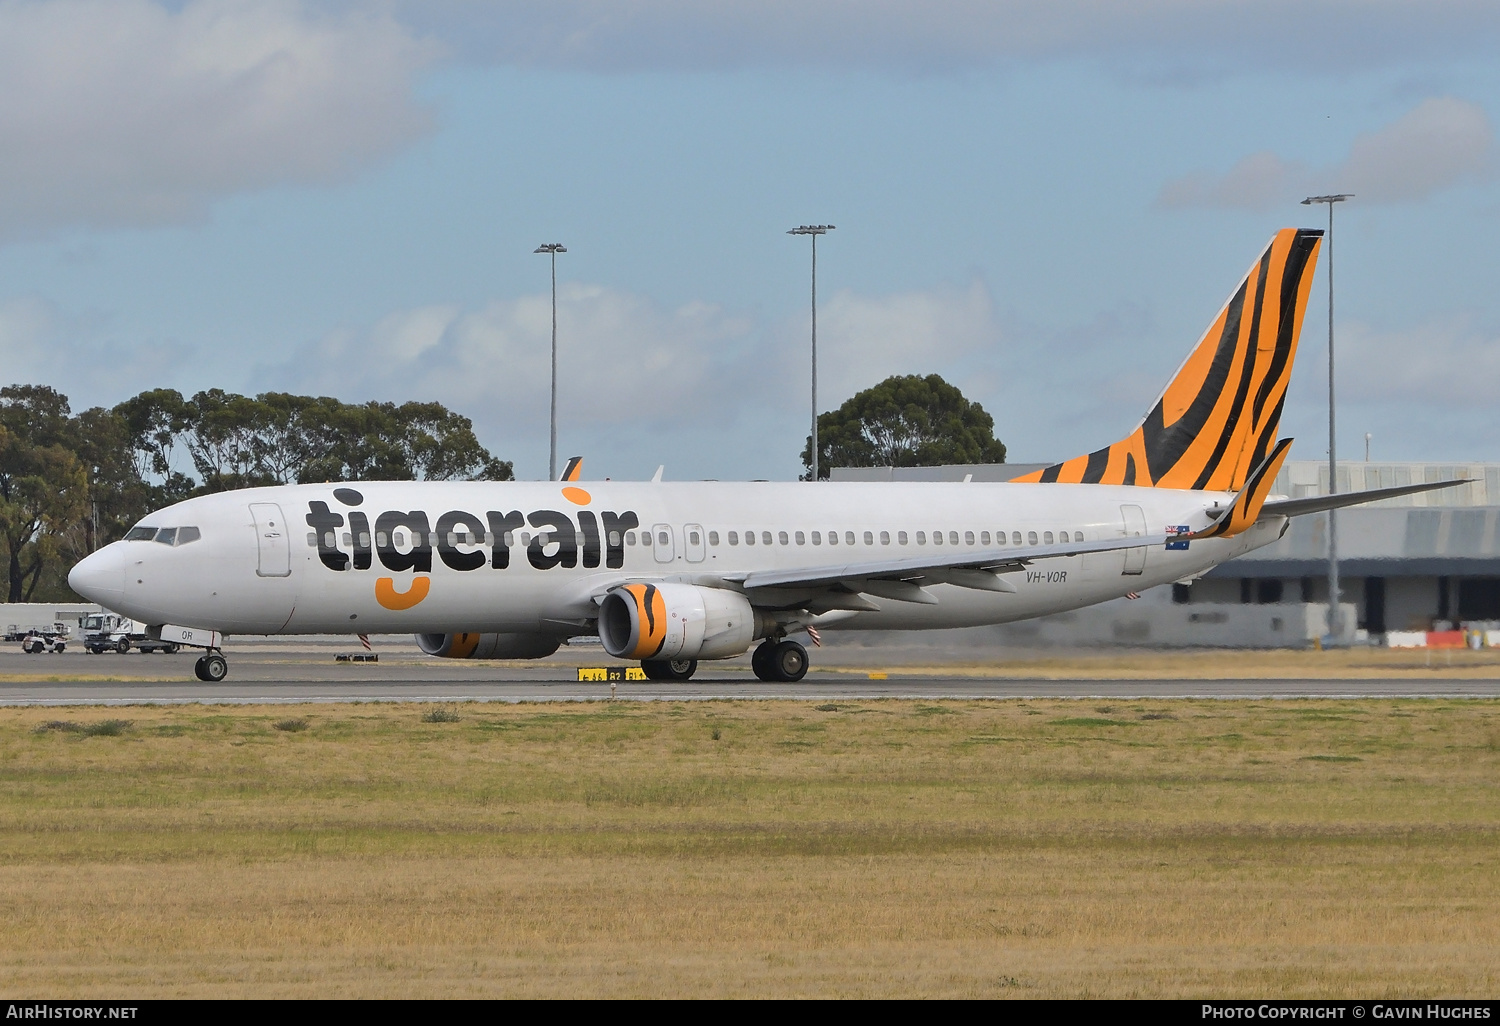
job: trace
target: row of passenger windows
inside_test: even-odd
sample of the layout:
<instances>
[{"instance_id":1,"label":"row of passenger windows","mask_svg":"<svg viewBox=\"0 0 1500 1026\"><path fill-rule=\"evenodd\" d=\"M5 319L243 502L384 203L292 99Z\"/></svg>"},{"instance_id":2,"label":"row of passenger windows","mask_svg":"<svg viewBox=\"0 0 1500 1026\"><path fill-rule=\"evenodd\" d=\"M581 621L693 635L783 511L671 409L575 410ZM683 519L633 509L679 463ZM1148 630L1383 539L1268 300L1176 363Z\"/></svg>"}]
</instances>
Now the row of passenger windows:
<instances>
[{"instance_id":1,"label":"row of passenger windows","mask_svg":"<svg viewBox=\"0 0 1500 1026\"><path fill-rule=\"evenodd\" d=\"M170 546L188 544L202 538L199 528L192 526L173 528L155 528L144 526L135 526L125 536L124 541L152 541Z\"/></svg>"},{"instance_id":2,"label":"row of passenger windows","mask_svg":"<svg viewBox=\"0 0 1500 1026\"><path fill-rule=\"evenodd\" d=\"M831 531L743 531L729 530L723 536L729 546L779 545L831 545L876 545L877 532ZM931 531L930 540L933 545L999 546L1042 545L1084 541L1083 532L1063 531L996 532L978 531ZM134 528L125 540L154 540L173 545L172 532L177 534L176 544L184 544L199 537L197 527L174 529ZM494 535L459 531L446 533L448 546L494 544ZM896 545L929 544L928 531L894 532ZM507 548L514 545L529 546L533 536L530 531L504 532L502 542ZM353 535L345 531L341 537L330 531L325 533L323 543L327 548L353 545ZM417 541L405 531L392 532L391 543L400 549ZM707 534L708 545L718 547L721 543L720 532L711 529ZM890 546L894 538L890 531L878 531L879 545ZM639 544L648 547L653 544L652 533L644 530L639 533ZM375 532L374 539L376 547L385 548L388 542L386 532ZM623 540L630 547L638 544L637 531L626 531ZM621 543L620 532L609 532L608 545L618 547ZM661 531L655 543L664 546L671 545L670 534ZM359 535L359 546L370 548L371 534L364 532ZM307 545L317 547L319 540L317 534L311 531L307 536ZM690 530L689 545L701 544L697 530ZM440 542L437 533L431 532L428 545L436 546ZM551 533L543 532L544 542L549 543Z\"/></svg>"},{"instance_id":3,"label":"row of passenger windows","mask_svg":"<svg viewBox=\"0 0 1500 1026\"><path fill-rule=\"evenodd\" d=\"M930 541L935 545L999 546L1028 544L1032 546L1084 541L1082 532L1071 532L1061 531L1025 532L1015 531L1008 533L999 530L992 536L990 531L951 531L931 531ZM729 546L748 545L770 545L811 544L836 546L840 544L855 546L861 538L865 546L876 545L877 532L867 530L858 535L853 531L806 532L802 531L746 531L742 534L730 529L725 536ZM927 545L930 537L926 531L896 531L895 542L899 545L909 545L913 537L917 545ZM709 530L707 534L708 544L715 547L721 545L719 531ZM892 545L892 532L881 530L878 534L879 545ZM641 531L641 545L652 545L650 531ZM626 533L626 545L636 545L636 536L634 531ZM670 537L663 531L657 541L662 545L670 544ZM696 532L692 532L689 544L699 544Z\"/></svg>"}]
</instances>

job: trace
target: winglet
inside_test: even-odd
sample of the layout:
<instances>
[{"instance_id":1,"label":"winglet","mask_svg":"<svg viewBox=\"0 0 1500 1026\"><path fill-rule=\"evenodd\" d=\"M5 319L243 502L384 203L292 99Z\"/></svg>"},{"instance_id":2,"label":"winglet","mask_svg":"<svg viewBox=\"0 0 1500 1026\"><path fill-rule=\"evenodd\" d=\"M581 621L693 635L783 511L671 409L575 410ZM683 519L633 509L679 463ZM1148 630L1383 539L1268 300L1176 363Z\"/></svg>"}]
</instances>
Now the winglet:
<instances>
[{"instance_id":1,"label":"winglet","mask_svg":"<svg viewBox=\"0 0 1500 1026\"><path fill-rule=\"evenodd\" d=\"M1271 453L1252 473L1244 486L1235 497L1229 511L1212 527L1195 534L1195 538L1220 537L1232 537L1250 528L1256 523L1293 440L1287 437L1279 441Z\"/></svg>"},{"instance_id":2,"label":"winglet","mask_svg":"<svg viewBox=\"0 0 1500 1026\"><path fill-rule=\"evenodd\" d=\"M570 458L559 480L566 482L575 482L579 480L581 476L581 468L583 460L583 456L575 456Z\"/></svg>"},{"instance_id":3,"label":"winglet","mask_svg":"<svg viewBox=\"0 0 1500 1026\"><path fill-rule=\"evenodd\" d=\"M659 465L655 473L651 479L651 483L661 483L664 471L664 465Z\"/></svg>"}]
</instances>

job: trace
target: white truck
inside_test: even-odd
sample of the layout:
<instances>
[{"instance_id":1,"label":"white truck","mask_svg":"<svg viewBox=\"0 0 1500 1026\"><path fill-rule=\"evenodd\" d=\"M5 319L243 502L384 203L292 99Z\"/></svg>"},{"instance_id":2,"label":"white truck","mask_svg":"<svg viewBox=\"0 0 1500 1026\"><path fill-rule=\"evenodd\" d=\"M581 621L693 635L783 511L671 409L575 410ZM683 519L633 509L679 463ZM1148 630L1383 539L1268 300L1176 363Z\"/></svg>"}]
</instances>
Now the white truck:
<instances>
[{"instance_id":1,"label":"white truck","mask_svg":"<svg viewBox=\"0 0 1500 1026\"><path fill-rule=\"evenodd\" d=\"M43 652L62 653L69 638L68 626L60 622L55 622L50 628L37 627L26 630L21 638L22 652L28 654L38 654Z\"/></svg>"},{"instance_id":2,"label":"white truck","mask_svg":"<svg viewBox=\"0 0 1500 1026\"><path fill-rule=\"evenodd\" d=\"M125 654L133 647L144 653L159 651L169 654L177 653L180 645L149 636L145 625L117 614L105 612L86 616L83 621L83 645L90 653L97 654L109 651Z\"/></svg>"}]
</instances>

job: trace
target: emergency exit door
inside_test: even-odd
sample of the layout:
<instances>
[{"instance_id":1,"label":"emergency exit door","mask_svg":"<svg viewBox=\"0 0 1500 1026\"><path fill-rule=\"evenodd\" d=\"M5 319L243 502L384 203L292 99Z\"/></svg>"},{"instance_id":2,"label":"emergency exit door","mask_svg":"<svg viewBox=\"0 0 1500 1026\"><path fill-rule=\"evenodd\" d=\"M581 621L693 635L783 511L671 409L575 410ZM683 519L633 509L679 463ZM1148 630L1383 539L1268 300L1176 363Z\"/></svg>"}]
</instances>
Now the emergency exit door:
<instances>
[{"instance_id":1,"label":"emergency exit door","mask_svg":"<svg viewBox=\"0 0 1500 1026\"><path fill-rule=\"evenodd\" d=\"M1123 536L1127 538L1135 537L1144 538L1146 534L1146 521L1142 507L1135 505L1121 505L1123 528ZM1125 549L1122 575L1141 575L1145 569L1147 549L1143 546Z\"/></svg>"},{"instance_id":2,"label":"emergency exit door","mask_svg":"<svg viewBox=\"0 0 1500 1026\"><path fill-rule=\"evenodd\" d=\"M258 550L258 563L257 574L262 577L286 577L290 575L290 534L279 505L275 503L251 503L250 507L256 530Z\"/></svg>"}]
</instances>

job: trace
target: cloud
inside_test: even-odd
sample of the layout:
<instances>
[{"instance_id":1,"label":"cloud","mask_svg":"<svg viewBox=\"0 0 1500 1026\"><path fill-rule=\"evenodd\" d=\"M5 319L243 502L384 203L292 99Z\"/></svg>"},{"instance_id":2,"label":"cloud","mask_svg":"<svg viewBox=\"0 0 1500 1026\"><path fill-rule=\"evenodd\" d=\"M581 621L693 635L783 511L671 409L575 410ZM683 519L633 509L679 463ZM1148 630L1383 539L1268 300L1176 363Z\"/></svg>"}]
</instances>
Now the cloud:
<instances>
[{"instance_id":1,"label":"cloud","mask_svg":"<svg viewBox=\"0 0 1500 1026\"><path fill-rule=\"evenodd\" d=\"M1449 96L1428 99L1387 126L1355 138L1347 158L1335 166L1316 169L1263 150L1243 158L1222 176L1200 171L1166 183L1158 198L1158 205L1167 208L1213 207L1265 210L1283 206L1311 194L1335 191L1351 192L1363 203L1396 203L1420 200L1438 191L1488 177L1494 170L1495 131L1481 106Z\"/></svg>"},{"instance_id":2,"label":"cloud","mask_svg":"<svg viewBox=\"0 0 1500 1026\"><path fill-rule=\"evenodd\" d=\"M64 226L148 226L197 219L220 196L279 185L338 182L430 130L432 114L412 97L413 78L438 52L388 15L352 8L314 14L294 0L201 0L170 6L150 0L0 0L0 237L44 233Z\"/></svg>"},{"instance_id":3,"label":"cloud","mask_svg":"<svg viewBox=\"0 0 1500 1026\"><path fill-rule=\"evenodd\" d=\"M637 294L598 285L567 283L558 291L559 421L567 450L591 454L594 468L661 459L727 476L791 476L807 425L809 326L805 317L770 323L696 300L670 309ZM260 370L250 387L333 394L345 399L436 400L472 418L485 442L506 458L544 451L549 402L551 310L548 293L497 301L475 310L437 305L393 312L373 324L344 328L306 345L292 360ZM819 316L820 407L826 410L893 373L951 373L967 355L992 348L998 337L986 288L978 284L874 297L839 292L825 300ZM534 475L537 465L523 461L518 472Z\"/></svg>"},{"instance_id":4,"label":"cloud","mask_svg":"<svg viewBox=\"0 0 1500 1026\"><path fill-rule=\"evenodd\" d=\"M1093 58L1128 61L1139 58L1209 73L1267 66L1334 70L1382 65L1410 58L1486 53L1500 36L1500 11L1484 0L1429 0L1421 5L1397 0L1181 0L939 0L728 0L710 4L681 0L556 0L546 5L510 0L400 0L401 16L444 39L471 58L517 64L612 72L644 70L708 70L763 66L850 67L942 73L1018 60Z\"/></svg>"},{"instance_id":5,"label":"cloud","mask_svg":"<svg viewBox=\"0 0 1500 1026\"><path fill-rule=\"evenodd\" d=\"M69 398L74 412L96 405L112 406L131 395L149 388L179 385L178 376L183 368L197 364L195 348L173 341L154 340L133 345L109 339L97 317L67 317L51 304L35 298L23 298L0 303L0 359L7 368L7 382L51 385Z\"/></svg>"},{"instance_id":6,"label":"cloud","mask_svg":"<svg viewBox=\"0 0 1500 1026\"><path fill-rule=\"evenodd\" d=\"M1500 332L1484 329L1465 317L1436 319L1407 329L1381 331L1359 321L1339 326L1337 344L1341 395L1364 402L1393 402L1426 405L1436 409L1467 407L1491 411L1495 410L1495 383L1500 380Z\"/></svg>"}]
</instances>

